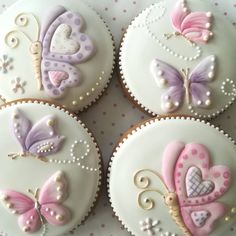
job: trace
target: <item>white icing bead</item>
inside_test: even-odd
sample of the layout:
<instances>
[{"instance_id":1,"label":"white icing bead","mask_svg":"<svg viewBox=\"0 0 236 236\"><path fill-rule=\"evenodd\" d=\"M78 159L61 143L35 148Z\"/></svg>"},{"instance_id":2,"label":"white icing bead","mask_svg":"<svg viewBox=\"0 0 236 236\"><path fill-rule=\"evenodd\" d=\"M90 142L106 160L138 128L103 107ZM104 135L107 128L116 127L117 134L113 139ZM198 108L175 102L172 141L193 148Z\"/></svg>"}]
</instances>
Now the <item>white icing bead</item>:
<instances>
[{"instance_id":1,"label":"white icing bead","mask_svg":"<svg viewBox=\"0 0 236 236\"><path fill-rule=\"evenodd\" d=\"M212 71L208 73L208 76L211 80L214 76L214 72Z\"/></svg>"},{"instance_id":2,"label":"white icing bead","mask_svg":"<svg viewBox=\"0 0 236 236\"><path fill-rule=\"evenodd\" d=\"M198 100L200 101L197 101L197 104L200 105L202 104L202 101Z\"/></svg>"},{"instance_id":3,"label":"white icing bead","mask_svg":"<svg viewBox=\"0 0 236 236\"><path fill-rule=\"evenodd\" d=\"M167 102L166 104L165 102L165 106L168 110L172 108L173 108L173 103L171 102Z\"/></svg>"},{"instance_id":4,"label":"white icing bead","mask_svg":"<svg viewBox=\"0 0 236 236\"><path fill-rule=\"evenodd\" d=\"M158 70L157 74L159 75L157 76L162 76L164 72L162 70Z\"/></svg>"},{"instance_id":5,"label":"white icing bead","mask_svg":"<svg viewBox=\"0 0 236 236\"><path fill-rule=\"evenodd\" d=\"M206 23L206 25L205 25L208 30L211 26L211 24L210 23Z\"/></svg>"},{"instance_id":6,"label":"white icing bead","mask_svg":"<svg viewBox=\"0 0 236 236\"><path fill-rule=\"evenodd\" d=\"M205 105L208 106L212 105L211 104L211 99L210 101L209 99L205 101Z\"/></svg>"},{"instance_id":7,"label":"white icing bead","mask_svg":"<svg viewBox=\"0 0 236 236\"><path fill-rule=\"evenodd\" d=\"M212 17L212 13L211 12L207 12L206 15L208 17Z\"/></svg>"},{"instance_id":8,"label":"white icing bead","mask_svg":"<svg viewBox=\"0 0 236 236\"><path fill-rule=\"evenodd\" d=\"M160 87L162 87L166 85L167 84L167 80L163 78L164 79L160 79Z\"/></svg>"},{"instance_id":9,"label":"white icing bead","mask_svg":"<svg viewBox=\"0 0 236 236\"><path fill-rule=\"evenodd\" d=\"M204 37L203 35L203 40L206 41L210 40L209 39L209 36L205 35Z\"/></svg>"}]
</instances>

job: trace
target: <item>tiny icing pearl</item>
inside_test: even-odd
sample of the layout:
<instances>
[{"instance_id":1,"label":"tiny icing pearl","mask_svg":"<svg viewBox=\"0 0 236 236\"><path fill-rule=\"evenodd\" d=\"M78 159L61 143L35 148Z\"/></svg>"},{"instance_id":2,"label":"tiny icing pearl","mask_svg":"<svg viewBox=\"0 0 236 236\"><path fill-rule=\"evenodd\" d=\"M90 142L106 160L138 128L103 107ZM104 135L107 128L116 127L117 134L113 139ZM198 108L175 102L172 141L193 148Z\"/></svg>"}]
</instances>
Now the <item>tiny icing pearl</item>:
<instances>
[{"instance_id":1,"label":"tiny icing pearl","mask_svg":"<svg viewBox=\"0 0 236 236\"><path fill-rule=\"evenodd\" d=\"M206 94L208 97L212 94L211 93L210 91L207 91Z\"/></svg>"},{"instance_id":2,"label":"tiny icing pearl","mask_svg":"<svg viewBox=\"0 0 236 236\"><path fill-rule=\"evenodd\" d=\"M208 73L208 76L211 80L214 76L214 73L212 71Z\"/></svg>"},{"instance_id":3,"label":"tiny icing pearl","mask_svg":"<svg viewBox=\"0 0 236 236\"><path fill-rule=\"evenodd\" d=\"M158 70L157 74L159 75L157 76L162 76L163 75L163 71L162 70Z\"/></svg>"},{"instance_id":4,"label":"tiny icing pearl","mask_svg":"<svg viewBox=\"0 0 236 236\"><path fill-rule=\"evenodd\" d=\"M81 96L78 98L82 101L84 98L85 97Z\"/></svg>"},{"instance_id":5,"label":"tiny icing pearl","mask_svg":"<svg viewBox=\"0 0 236 236\"><path fill-rule=\"evenodd\" d=\"M165 106L167 109L171 109L173 107L173 103L171 102L167 102L165 105Z\"/></svg>"},{"instance_id":6,"label":"tiny icing pearl","mask_svg":"<svg viewBox=\"0 0 236 236\"><path fill-rule=\"evenodd\" d=\"M64 220L64 216L62 215L57 215L56 218L57 221L63 221Z\"/></svg>"},{"instance_id":7,"label":"tiny icing pearl","mask_svg":"<svg viewBox=\"0 0 236 236\"><path fill-rule=\"evenodd\" d=\"M208 17L212 17L212 13L211 12L207 12L206 15Z\"/></svg>"},{"instance_id":8,"label":"tiny icing pearl","mask_svg":"<svg viewBox=\"0 0 236 236\"><path fill-rule=\"evenodd\" d=\"M202 101L198 100L200 101L197 101L197 104L200 105L202 104Z\"/></svg>"},{"instance_id":9,"label":"tiny icing pearl","mask_svg":"<svg viewBox=\"0 0 236 236\"><path fill-rule=\"evenodd\" d=\"M47 125L51 127L54 125L54 121L50 119L50 120L47 121Z\"/></svg>"},{"instance_id":10,"label":"tiny icing pearl","mask_svg":"<svg viewBox=\"0 0 236 236\"><path fill-rule=\"evenodd\" d=\"M26 226L24 226L23 229L24 232L29 232L30 231L30 227Z\"/></svg>"},{"instance_id":11,"label":"tiny icing pearl","mask_svg":"<svg viewBox=\"0 0 236 236\"><path fill-rule=\"evenodd\" d=\"M180 105L179 102L175 102L175 106L178 107Z\"/></svg>"},{"instance_id":12,"label":"tiny icing pearl","mask_svg":"<svg viewBox=\"0 0 236 236\"><path fill-rule=\"evenodd\" d=\"M210 101L209 99L205 101L205 105L208 106L212 105L211 104L211 99Z\"/></svg>"},{"instance_id":13,"label":"tiny icing pearl","mask_svg":"<svg viewBox=\"0 0 236 236\"><path fill-rule=\"evenodd\" d=\"M74 100L72 103L72 105L76 106L78 103L78 102Z\"/></svg>"},{"instance_id":14,"label":"tiny icing pearl","mask_svg":"<svg viewBox=\"0 0 236 236\"><path fill-rule=\"evenodd\" d=\"M210 23L206 23L206 25L205 25L208 30L211 26L211 24Z\"/></svg>"},{"instance_id":15,"label":"tiny icing pearl","mask_svg":"<svg viewBox=\"0 0 236 236\"><path fill-rule=\"evenodd\" d=\"M203 38L204 41L208 41L209 40L209 36L205 35Z\"/></svg>"},{"instance_id":16,"label":"tiny icing pearl","mask_svg":"<svg viewBox=\"0 0 236 236\"><path fill-rule=\"evenodd\" d=\"M167 80L165 79L160 79L160 86L162 87L166 85L167 84Z\"/></svg>"}]
</instances>

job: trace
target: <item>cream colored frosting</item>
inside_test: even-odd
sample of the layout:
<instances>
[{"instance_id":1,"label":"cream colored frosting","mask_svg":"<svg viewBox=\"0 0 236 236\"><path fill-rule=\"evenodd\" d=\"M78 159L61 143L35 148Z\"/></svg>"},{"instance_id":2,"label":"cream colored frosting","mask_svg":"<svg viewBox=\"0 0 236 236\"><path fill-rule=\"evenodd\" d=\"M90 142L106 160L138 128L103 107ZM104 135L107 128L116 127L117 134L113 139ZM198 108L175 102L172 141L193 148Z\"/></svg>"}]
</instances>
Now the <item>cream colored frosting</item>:
<instances>
[{"instance_id":1,"label":"cream colored frosting","mask_svg":"<svg viewBox=\"0 0 236 236\"><path fill-rule=\"evenodd\" d=\"M236 149L234 143L221 131L210 125L198 120L181 118L172 119L168 119L154 120L144 123L130 133L119 145L113 155L110 166L108 184L110 200L115 213L130 232L134 235L144 236L153 235L170 235L172 236L183 235L183 233L173 220L169 213L169 208L165 204L162 197L155 190L164 191L163 184L157 176L148 171L144 171L141 176L148 176L151 186L154 191L148 191L143 197L143 204L146 198L152 199L154 202L153 208L149 210L145 210L139 205L138 198L138 194L143 191L135 185L135 177L140 170L151 170L163 176L162 168L164 151L168 144L172 142L179 141L185 144L192 143L198 143L204 145L208 150L210 154L211 166L222 165L229 167L232 175L232 184L228 191L216 201L226 204L228 212L214 225L214 230L210 235L218 236L225 235L233 236L235 233L229 229L235 220L236 215L230 212L236 205L235 190L236 192L235 179L236 167L235 163ZM149 225L150 230L145 229L144 224ZM170 175L175 173L165 173ZM225 220L228 215L228 221ZM142 182L145 183L145 178Z\"/></svg>"},{"instance_id":2,"label":"cream colored frosting","mask_svg":"<svg viewBox=\"0 0 236 236\"><path fill-rule=\"evenodd\" d=\"M0 108L0 118L1 122L0 133L5 135L0 140L1 157L0 162L1 169L0 174L0 191L5 190L10 190L17 191L31 198L32 196L26 191L31 188L34 192L37 188L41 189L47 180L58 171L63 172L68 182L67 199L61 204L68 208L71 214L71 218L69 222L63 226L53 226L46 223L47 233L43 236L57 236L69 232L83 221L90 211L97 197L100 184L101 174L101 163L99 150L93 138L84 125L74 117L64 110L55 108L57 106L34 102L23 102ZM13 133L11 121L16 109L22 113L33 125L46 116L53 115L55 119L55 130L57 135L64 136L64 140L59 151L46 157L47 162L42 161L30 155L26 157L19 157L13 161L8 155L12 153L20 152L21 147ZM0 213L1 217L0 226L0 230L10 236L18 236L29 235L21 230L18 224L19 215L11 213L5 206L4 201L0 200ZM32 235L40 236L43 232L43 227L38 231Z\"/></svg>"},{"instance_id":3,"label":"cream colored frosting","mask_svg":"<svg viewBox=\"0 0 236 236\"><path fill-rule=\"evenodd\" d=\"M197 108L186 102L186 99L181 99L183 103L173 114L178 114L193 115L198 117L207 118L217 115L228 107L235 99L235 66L234 59L236 51L234 44L236 37L235 29L233 27L222 14L218 12L206 1L202 1L186 0L185 4L190 12L195 12L200 11L212 16L211 31L213 35L206 44L197 42L193 44L189 42L182 36L173 36L167 40L164 35L175 31L172 25L171 16L176 2L169 0L163 0L154 4L145 10L137 17L136 17L128 28L123 40L120 53L120 62L122 78L126 88L136 102L145 110L154 115L162 115L167 113L162 109L161 96L167 91L168 86L163 88L156 83L155 78L151 70L151 63L155 59L161 60L171 65L179 71L189 68L191 73L196 66L208 56L214 55L216 58L216 64L214 70L214 78L211 82L207 83L211 93L211 100L206 104L212 104L207 108Z\"/></svg>"},{"instance_id":4,"label":"cream colored frosting","mask_svg":"<svg viewBox=\"0 0 236 236\"><path fill-rule=\"evenodd\" d=\"M3 22L0 32L0 57L7 56L10 62L6 68L8 73L3 73L3 70L0 71L0 92L1 100L6 101L10 101L21 98L32 98L43 99L56 102L73 111L80 111L88 106L100 96L107 85L111 76L113 70L114 58L114 50L113 41L110 33L104 22L97 13L81 1L71 0L72 1L60 0L54 0L50 1L44 0L40 1L20 0L4 12L0 17L0 21ZM37 29L34 21L31 16L26 27L20 27L15 25L15 20L18 15L22 13L33 13L39 23L39 30L41 33L43 21L46 21L45 16L49 10L59 5L63 6L66 10L78 13L83 17L84 24L80 32L86 34L91 40L95 49L93 54L85 61L75 65L81 74L81 80L78 86L74 86L73 88L69 88L64 97L59 99L55 99L50 96L43 90L38 89L32 58L29 50L30 46L29 40L21 33L16 33L13 35L19 38L19 45L15 48L11 48L7 46L5 40L7 34L13 30L22 31L33 39L37 38ZM71 53L80 47L77 42L70 41L70 34L69 38L57 40L53 37L52 43L58 42L56 48L52 50L64 54L63 52L67 51ZM71 31L67 28L65 34ZM21 79L17 84L17 78ZM57 35L61 32L56 31ZM68 45L66 47L65 41ZM64 27L58 27L61 29Z\"/></svg>"}]
</instances>

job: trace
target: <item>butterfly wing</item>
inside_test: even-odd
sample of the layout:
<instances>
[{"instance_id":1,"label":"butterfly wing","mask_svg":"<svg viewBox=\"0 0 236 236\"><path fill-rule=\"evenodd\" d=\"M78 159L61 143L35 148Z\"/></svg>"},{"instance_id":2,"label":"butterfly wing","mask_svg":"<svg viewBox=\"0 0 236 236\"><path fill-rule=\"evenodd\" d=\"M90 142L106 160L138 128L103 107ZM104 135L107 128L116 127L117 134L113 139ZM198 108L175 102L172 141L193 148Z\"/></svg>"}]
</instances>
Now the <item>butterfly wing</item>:
<instances>
[{"instance_id":1,"label":"butterfly wing","mask_svg":"<svg viewBox=\"0 0 236 236\"><path fill-rule=\"evenodd\" d=\"M175 141L168 144L165 149L163 155L162 170L162 174L164 181L170 192L175 192L175 185L174 176L173 174L175 169L176 163L181 153L185 147L185 144L182 142Z\"/></svg>"},{"instance_id":2,"label":"butterfly wing","mask_svg":"<svg viewBox=\"0 0 236 236\"><path fill-rule=\"evenodd\" d=\"M231 174L230 169L226 166L221 165L215 166L211 166L210 159L210 155L206 147L200 144L196 143L189 143L191 144L186 144L179 157L176 163L174 173L174 179L176 190L179 200L180 206L187 206L200 205L213 202L220 197L225 194L229 188L231 183Z\"/></svg>"},{"instance_id":3,"label":"butterfly wing","mask_svg":"<svg viewBox=\"0 0 236 236\"><path fill-rule=\"evenodd\" d=\"M32 126L30 121L20 110L16 109L13 114L12 116L11 127L16 138L20 144L23 152L27 151L27 149L25 145L25 141L28 134Z\"/></svg>"},{"instance_id":4,"label":"butterfly wing","mask_svg":"<svg viewBox=\"0 0 236 236\"><path fill-rule=\"evenodd\" d=\"M179 108L183 101L185 91L181 74L172 66L167 63L162 61L158 59L156 59L152 61L151 66L151 70L152 74L154 77L156 82L159 87L166 87L168 88L166 92L162 95L161 99L161 103L163 111L168 112L173 112L177 110Z\"/></svg>"},{"instance_id":5,"label":"butterfly wing","mask_svg":"<svg viewBox=\"0 0 236 236\"><path fill-rule=\"evenodd\" d=\"M5 206L14 214L20 214L20 215L25 213L33 208L34 208L34 203L32 199L21 193L15 191L9 190L0 190L0 198L4 206Z\"/></svg>"},{"instance_id":6,"label":"butterfly wing","mask_svg":"<svg viewBox=\"0 0 236 236\"><path fill-rule=\"evenodd\" d=\"M41 222L40 221L39 216L35 209L35 204L33 200L27 196L21 193L15 191L9 190L0 190L0 198L4 206L5 206L9 209L12 214L15 214L20 215L18 219L18 223L21 230L28 233L32 233L37 231L41 226Z\"/></svg>"},{"instance_id":7,"label":"butterfly wing","mask_svg":"<svg viewBox=\"0 0 236 236\"><path fill-rule=\"evenodd\" d=\"M41 66L41 70L43 71L42 78L42 82L45 92L51 97L57 99L62 98L65 94L68 88L72 88L75 87L80 84L81 79L81 74L79 70L74 66L66 62L57 62L48 60L44 59L46 60L43 60Z\"/></svg>"},{"instance_id":8,"label":"butterfly wing","mask_svg":"<svg viewBox=\"0 0 236 236\"><path fill-rule=\"evenodd\" d=\"M189 14L184 18L184 19L181 25L181 30L182 34L192 41L197 42L206 43L213 35L213 34L210 30L211 26L212 14L209 12L194 12Z\"/></svg>"},{"instance_id":9,"label":"butterfly wing","mask_svg":"<svg viewBox=\"0 0 236 236\"><path fill-rule=\"evenodd\" d=\"M47 156L58 151L61 148L64 138L63 136L59 136L56 131L56 118L52 115L44 117L33 126L28 134L28 135L25 142L26 147L29 152L38 156Z\"/></svg>"},{"instance_id":10,"label":"butterfly wing","mask_svg":"<svg viewBox=\"0 0 236 236\"><path fill-rule=\"evenodd\" d=\"M38 231L41 227L42 223L39 216L38 211L37 213L36 209L32 209L28 211L20 216L19 217L18 222L20 229L24 232L29 233L33 233Z\"/></svg>"},{"instance_id":11,"label":"butterfly wing","mask_svg":"<svg viewBox=\"0 0 236 236\"><path fill-rule=\"evenodd\" d=\"M189 12L185 5L182 1L177 1L177 2L171 14L171 16L172 24L175 29L176 30L181 33L182 32L181 27L184 20L187 16L189 13Z\"/></svg>"},{"instance_id":12,"label":"butterfly wing","mask_svg":"<svg viewBox=\"0 0 236 236\"><path fill-rule=\"evenodd\" d=\"M42 215L43 215L50 224L55 225L63 225L67 223L71 218L71 215L69 210L65 207L61 205L67 198L68 196L68 183L66 178L63 172L59 171L58 171L50 178L49 179L42 188L40 192L39 199L40 204L42 205L41 210Z\"/></svg>"},{"instance_id":13,"label":"butterfly wing","mask_svg":"<svg viewBox=\"0 0 236 236\"><path fill-rule=\"evenodd\" d=\"M195 206L182 207L181 210L181 214L183 218L185 224L194 236L206 236L210 234L213 231L215 222L217 220L224 216L226 212L225 206L221 203L217 202L213 202L205 205Z\"/></svg>"},{"instance_id":14,"label":"butterfly wing","mask_svg":"<svg viewBox=\"0 0 236 236\"><path fill-rule=\"evenodd\" d=\"M63 97L68 89L79 85L81 79L81 75L78 69L71 64L78 64L86 61L92 56L95 50L93 43L89 36L81 32L84 22L80 14L71 12L60 6L49 11L49 16L43 25L43 29L40 37L43 45L43 60L41 65L43 85L45 90L50 97L57 99Z\"/></svg>"},{"instance_id":15,"label":"butterfly wing","mask_svg":"<svg viewBox=\"0 0 236 236\"><path fill-rule=\"evenodd\" d=\"M49 224L57 226L61 226L66 224L70 221L71 217L71 213L70 213L69 209L61 205L54 203L48 203L50 204L46 204L42 205L41 210L40 210L42 215L44 216L46 220Z\"/></svg>"},{"instance_id":16,"label":"butterfly wing","mask_svg":"<svg viewBox=\"0 0 236 236\"><path fill-rule=\"evenodd\" d=\"M191 98L193 106L204 108L210 107L211 103L211 93L208 87L208 82L212 81L214 79L215 73L216 61L216 57L213 55L211 55L202 60L192 72L189 77L190 83L190 90Z\"/></svg>"}]
</instances>

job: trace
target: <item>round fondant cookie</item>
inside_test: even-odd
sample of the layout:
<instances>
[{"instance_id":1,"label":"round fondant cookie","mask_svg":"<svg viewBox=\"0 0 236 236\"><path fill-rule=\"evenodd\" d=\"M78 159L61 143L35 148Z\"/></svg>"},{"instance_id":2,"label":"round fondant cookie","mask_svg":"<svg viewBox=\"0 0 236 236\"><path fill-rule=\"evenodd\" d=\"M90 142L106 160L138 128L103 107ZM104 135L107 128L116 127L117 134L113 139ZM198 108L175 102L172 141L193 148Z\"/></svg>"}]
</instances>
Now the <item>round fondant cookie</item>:
<instances>
[{"instance_id":1,"label":"round fondant cookie","mask_svg":"<svg viewBox=\"0 0 236 236\"><path fill-rule=\"evenodd\" d=\"M215 117L226 109L235 100L236 92L236 81L235 64L234 60L236 52L234 45L236 38L236 33L234 28L221 13L217 12L211 3L205 1L183 0L178 0L174 3L173 0L162 0L151 6L145 10L137 17L133 21L129 27L123 39L120 52L120 67L122 80L125 90L138 105L143 109L154 116L168 114L173 114L192 115L196 117L208 118Z\"/></svg>"},{"instance_id":2,"label":"round fondant cookie","mask_svg":"<svg viewBox=\"0 0 236 236\"><path fill-rule=\"evenodd\" d=\"M99 97L107 86L113 71L114 61L114 44L110 33L104 22L97 13L81 1L72 0L68 1L64 0L42 0L38 1L34 0L20 0L8 9L0 17L0 22L3 22L0 32L0 95L2 102L8 102L16 99L29 98L35 98L59 103L63 106L73 111L81 111L86 108Z\"/></svg>"},{"instance_id":3,"label":"round fondant cookie","mask_svg":"<svg viewBox=\"0 0 236 236\"><path fill-rule=\"evenodd\" d=\"M101 178L101 163L99 151L93 138L84 125L67 111L59 107L38 101L18 102L0 107L0 117L1 123L0 132L2 135L0 142L0 150L1 154L0 163L0 232L4 232L8 236L23 236L31 234L37 236L56 236L63 235L78 226L85 220L92 208L98 196Z\"/></svg>"},{"instance_id":4,"label":"round fondant cookie","mask_svg":"<svg viewBox=\"0 0 236 236\"><path fill-rule=\"evenodd\" d=\"M125 226L133 235L144 236L152 235L163 236L219 236L226 235L231 236L235 235L231 228L236 218L236 187L235 183L236 175L236 147L230 138L217 128L198 120L191 118L178 118L154 119L142 124L135 129L129 131L114 153L109 170L109 195L114 211Z\"/></svg>"}]
</instances>

